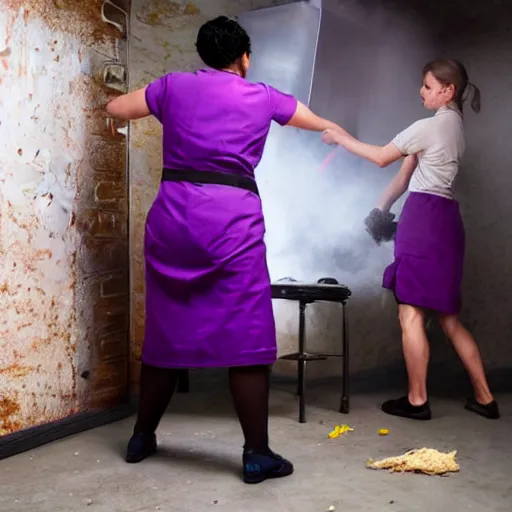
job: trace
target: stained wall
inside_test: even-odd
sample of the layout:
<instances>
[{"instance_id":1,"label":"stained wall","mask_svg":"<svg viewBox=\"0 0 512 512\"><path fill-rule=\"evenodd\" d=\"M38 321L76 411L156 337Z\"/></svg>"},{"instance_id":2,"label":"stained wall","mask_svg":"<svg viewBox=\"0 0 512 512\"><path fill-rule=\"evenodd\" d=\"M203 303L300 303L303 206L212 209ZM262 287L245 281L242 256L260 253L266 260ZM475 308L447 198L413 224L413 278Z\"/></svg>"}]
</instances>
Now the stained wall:
<instances>
[{"instance_id":1,"label":"stained wall","mask_svg":"<svg viewBox=\"0 0 512 512\"><path fill-rule=\"evenodd\" d=\"M105 102L122 91L105 87L104 80L116 83L126 81L116 63L127 63L126 33L118 29L128 23L119 8L127 10L130 3L119 0L104 7L105 16L122 24L118 28L102 19L102 1L75 2L71 0L2 0L0 11L0 435L7 435L20 430L69 417L92 408L102 408L120 404L126 396L128 345L128 281L126 159L126 135L108 126L102 109ZM106 62L112 63L105 75Z\"/></svg>"}]
</instances>

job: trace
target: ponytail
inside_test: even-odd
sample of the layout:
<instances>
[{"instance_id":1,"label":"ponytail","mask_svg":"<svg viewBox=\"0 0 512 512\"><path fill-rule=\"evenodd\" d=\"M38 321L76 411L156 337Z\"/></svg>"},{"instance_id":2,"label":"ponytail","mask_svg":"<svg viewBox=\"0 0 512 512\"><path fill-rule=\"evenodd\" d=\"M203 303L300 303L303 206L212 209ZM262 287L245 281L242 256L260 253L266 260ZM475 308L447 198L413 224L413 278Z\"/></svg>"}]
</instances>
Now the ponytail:
<instances>
[{"instance_id":1,"label":"ponytail","mask_svg":"<svg viewBox=\"0 0 512 512\"><path fill-rule=\"evenodd\" d=\"M470 105L472 109L475 113L479 113L481 109L481 94L479 88L472 83L473 82L468 82L464 96L463 102L470 100Z\"/></svg>"}]
</instances>

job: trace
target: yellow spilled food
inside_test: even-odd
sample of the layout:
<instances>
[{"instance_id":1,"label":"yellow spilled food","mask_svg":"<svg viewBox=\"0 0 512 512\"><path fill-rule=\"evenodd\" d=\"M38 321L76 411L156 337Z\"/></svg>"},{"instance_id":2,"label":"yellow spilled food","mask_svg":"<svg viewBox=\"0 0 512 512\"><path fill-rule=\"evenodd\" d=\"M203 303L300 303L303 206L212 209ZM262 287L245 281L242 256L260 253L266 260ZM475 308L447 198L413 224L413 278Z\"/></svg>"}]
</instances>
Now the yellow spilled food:
<instances>
[{"instance_id":1,"label":"yellow spilled food","mask_svg":"<svg viewBox=\"0 0 512 512\"><path fill-rule=\"evenodd\" d=\"M330 439L334 439L347 432L350 432L354 430L354 429L345 424L341 425L339 425L335 426L334 430L329 433L328 436Z\"/></svg>"},{"instance_id":2,"label":"yellow spilled food","mask_svg":"<svg viewBox=\"0 0 512 512\"><path fill-rule=\"evenodd\" d=\"M449 473L458 472L460 468L456 461L456 451L444 453L434 449L426 448L411 450L400 456L387 458L378 461L370 460L367 463L367 467L371 469L386 469L392 472L417 472L429 475L442 475Z\"/></svg>"}]
</instances>

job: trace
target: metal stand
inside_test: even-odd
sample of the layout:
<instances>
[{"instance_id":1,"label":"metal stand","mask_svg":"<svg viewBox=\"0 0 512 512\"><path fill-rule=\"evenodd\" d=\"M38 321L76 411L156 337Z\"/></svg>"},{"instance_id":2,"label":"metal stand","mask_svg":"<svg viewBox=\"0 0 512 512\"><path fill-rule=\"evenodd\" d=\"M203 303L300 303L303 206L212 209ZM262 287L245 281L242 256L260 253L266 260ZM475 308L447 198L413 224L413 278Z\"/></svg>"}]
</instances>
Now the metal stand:
<instances>
[{"instance_id":1,"label":"metal stand","mask_svg":"<svg viewBox=\"0 0 512 512\"><path fill-rule=\"evenodd\" d=\"M284 360L288 360L297 361L298 375L298 381L297 394L299 397L299 423L306 423L306 365L308 361L316 361L328 359L326 356L319 354L310 354L306 352L306 339L305 318L306 308L308 303L304 301L300 301L299 306L299 352L280 357Z\"/></svg>"},{"instance_id":2,"label":"metal stand","mask_svg":"<svg viewBox=\"0 0 512 512\"><path fill-rule=\"evenodd\" d=\"M299 351L297 363L298 363L298 393L300 405L299 420L302 424L306 422L305 415L305 375L307 359L305 352L305 318L306 304L301 301L299 307Z\"/></svg>"},{"instance_id":3,"label":"metal stand","mask_svg":"<svg viewBox=\"0 0 512 512\"><path fill-rule=\"evenodd\" d=\"M306 349L306 336L305 315L307 305L313 301L300 301L299 303L299 323L298 352L283 356L279 359L297 361L297 394L299 397L299 423L306 423L306 367L308 361L318 361L325 360L336 357L343 359L343 368L340 408L339 413L349 414L349 350L348 321L346 309L346 301L340 301L343 310L342 325L342 354L307 353Z\"/></svg>"},{"instance_id":4,"label":"metal stand","mask_svg":"<svg viewBox=\"0 0 512 512\"><path fill-rule=\"evenodd\" d=\"M349 353L348 330L348 319L346 309L346 302L342 302L343 318L342 332L343 368L342 391L340 407L340 413L348 414L350 406L349 401Z\"/></svg>"}]
</instances>

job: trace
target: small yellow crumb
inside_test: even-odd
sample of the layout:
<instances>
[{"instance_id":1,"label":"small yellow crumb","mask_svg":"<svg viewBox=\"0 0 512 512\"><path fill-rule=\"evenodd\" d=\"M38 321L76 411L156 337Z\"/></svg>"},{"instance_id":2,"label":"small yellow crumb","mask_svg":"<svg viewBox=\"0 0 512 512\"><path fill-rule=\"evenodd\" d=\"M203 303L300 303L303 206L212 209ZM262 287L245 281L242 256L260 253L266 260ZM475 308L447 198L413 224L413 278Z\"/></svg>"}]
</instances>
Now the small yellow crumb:
<instances>
[{"instance_id":1,"label":"small yellow crumb","mask_svg":"<svg viewBox=\"0 0 512 512\"><path fill-rule=\"evenodd\" d=\"M346 432L350 432L354 430L354 429L345 424L341 425L339 425L335 426L334 430L329 433L328 436L330 439L334 439L346 433Z\"/></svg>"},{"instance_id":2,"label":"small yellow crumb","mask_svg":"<svg viewBox=\"0 0 512 512\"><path fill-rule=\"evenodd\" d=\"M378 431L379 435L384 436L388 435L389 434L389 430L387 429L381 429Z\"/></svg>"}]
</instances>

